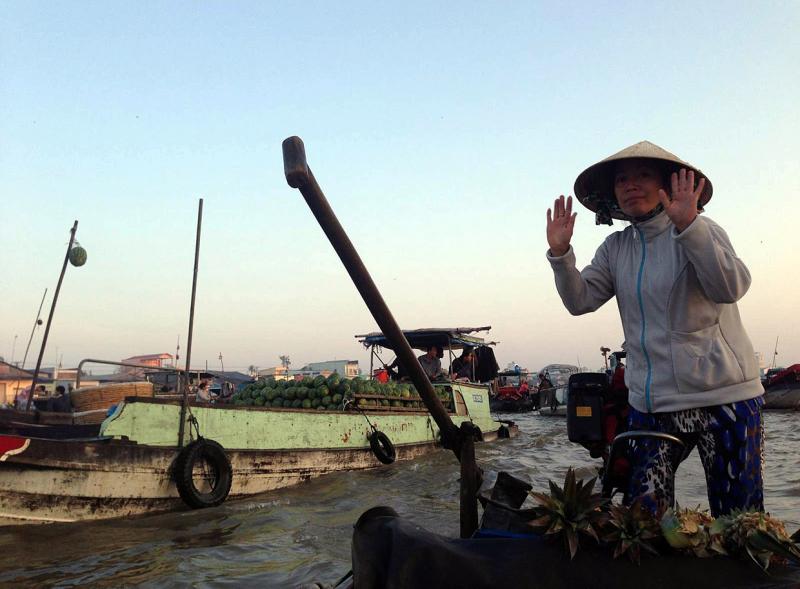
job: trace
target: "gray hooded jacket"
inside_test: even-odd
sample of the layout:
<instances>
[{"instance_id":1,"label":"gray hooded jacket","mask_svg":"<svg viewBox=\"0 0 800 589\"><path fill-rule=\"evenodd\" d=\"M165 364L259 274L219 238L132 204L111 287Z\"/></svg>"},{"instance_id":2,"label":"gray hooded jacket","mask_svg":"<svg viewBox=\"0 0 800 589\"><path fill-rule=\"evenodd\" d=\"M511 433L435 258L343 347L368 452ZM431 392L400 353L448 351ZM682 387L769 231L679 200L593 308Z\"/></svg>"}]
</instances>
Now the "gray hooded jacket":
<instances>
[{"instance_id":1,"label":"gray hooded jacket","mask_svg":"<svg viewBox=\"0 0 800 589\"><path fill-rule=\"evenodd\" d=\"M629 389L629 403L638 410L645 412L663 412L718 405L753 398L763 393L753 347L742 325L736 303L750 287L750 273L736 254L724 230L707 217L699 216L679 235L665 212L611 234L598 249L590 265L578 272L572 247L561 257L546 255L554 271L557 290L570 314L578 315L594 311L615 295L622 321L627 355L626 384Z\"/></svg>"}]
</instances>

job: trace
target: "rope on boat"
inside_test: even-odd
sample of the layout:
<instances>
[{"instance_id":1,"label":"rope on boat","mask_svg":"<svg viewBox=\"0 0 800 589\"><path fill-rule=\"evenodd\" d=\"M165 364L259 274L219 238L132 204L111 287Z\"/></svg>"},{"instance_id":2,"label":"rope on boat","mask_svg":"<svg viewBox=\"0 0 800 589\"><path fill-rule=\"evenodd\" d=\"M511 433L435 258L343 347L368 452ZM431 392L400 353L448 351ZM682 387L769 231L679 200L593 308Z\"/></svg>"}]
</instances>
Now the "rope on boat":
<instances>
[{"instance_id":1,"label":"rope on boat","mask_svg":"<svg viewBox=\"0 0 800 589\"><path fill-rule=\"evenodd\" d=\"M355 403L350 399L346 399L343 403L343 409L347 409L348 406L352 406L359 412L360 412L367 422L369 426L372 430L374 432L378 431L376 425L372 424L364 411Z\"/></svg>"},{"instance_id":2,"label":"rope on boat","mask_svg":"<svg viewBox=\"0 0 800 589\"><path fill-rule=\"evenodd\" d=\"M370 443L370 447L373 453L379 461L385 464L390 464L394 462L396 458L396 450L393 444L387 435L379 430L369 419L365 412L356 404L352 400L348 399L343 402L343 409L345 409L350 405L354 406L356 410L360 412L367 422L372 431L367 437Z\"/></svg>"}]
</instances>

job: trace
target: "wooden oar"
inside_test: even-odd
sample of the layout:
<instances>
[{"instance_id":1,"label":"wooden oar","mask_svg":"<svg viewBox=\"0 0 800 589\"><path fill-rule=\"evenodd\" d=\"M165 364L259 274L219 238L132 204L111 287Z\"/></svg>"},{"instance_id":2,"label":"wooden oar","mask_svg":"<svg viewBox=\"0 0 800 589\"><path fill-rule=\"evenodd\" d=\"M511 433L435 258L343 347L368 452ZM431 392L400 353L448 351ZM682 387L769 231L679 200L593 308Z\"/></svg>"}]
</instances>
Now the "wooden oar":
<instances>
[{"instance_id":1,"label":"wooden oar","mask_svg":"<svg viewBox=\"0 0 800 589\"><path fill-rule=\"evenodd\" d=\"M394 318L356 250L334 213L308 166L303 141L296 135L283 141L284 172L289 185L300 190L309 207L325 233L382 332L390 342L400 361L407 370L422 399L441 432L443 445L453 451L461 463L461 537L469 537L477 528L477 503L476 496L481 480L481 472L474 461L474 427L471 422L464 422L459 429L454 424L438 398L430 381L421 366L415 354Z\"/></svg>"}]
</instances>

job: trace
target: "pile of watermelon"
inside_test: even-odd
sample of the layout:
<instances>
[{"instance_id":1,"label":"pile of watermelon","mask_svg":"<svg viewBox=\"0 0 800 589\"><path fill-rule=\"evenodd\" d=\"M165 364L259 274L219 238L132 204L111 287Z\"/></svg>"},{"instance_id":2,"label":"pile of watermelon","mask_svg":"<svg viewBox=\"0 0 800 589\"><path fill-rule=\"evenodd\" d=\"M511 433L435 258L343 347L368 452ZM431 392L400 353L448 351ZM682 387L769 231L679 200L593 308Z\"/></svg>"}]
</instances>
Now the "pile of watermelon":
<instances>
[{"instance_id":1,"label":"pile of watermelon","mask_svg":"<svg viewBox=\"0 0 800 589\"><path fill-rule=\"evenodd\" d=\"M350 393L350 385L345 381L340 380L338 374L335 373L329 377L318 376L314 378L307 377L301 380L261 380L247 385L240 391L233 395L232 400L233 404L241 406L254 406L280 408L293 408L316 409L322 410L342 408L344 397Z\"/></svg>"},{"instance_id":2,"label":"pile of watermelon","mask_svg":"<svg viewBox=\"0 0 800 589\"><path fill-rule=\"evenodd\" d=\"M350 379L342 378L337 372L328 376L306 377L301 380L282 380L266 379L249 384L231 398L233 405L281 408L296 408L326 410L343 410L347 402L354 404L360 408L367 409L371 407L402 407L420 409L425 408L414 385L409 383L382 383L357 377ZM452 403L449 392L436 388L439 397L446 408L452 410Z\"/></svg>"}]
</instances>

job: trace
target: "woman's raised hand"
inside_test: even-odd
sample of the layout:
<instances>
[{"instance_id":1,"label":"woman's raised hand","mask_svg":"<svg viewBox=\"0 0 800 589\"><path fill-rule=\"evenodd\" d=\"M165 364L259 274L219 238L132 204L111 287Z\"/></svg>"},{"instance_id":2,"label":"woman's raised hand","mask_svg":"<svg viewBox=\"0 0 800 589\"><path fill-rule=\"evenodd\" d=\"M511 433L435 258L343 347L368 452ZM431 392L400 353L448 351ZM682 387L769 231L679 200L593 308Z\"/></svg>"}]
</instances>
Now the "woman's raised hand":
<instances>
[{"instance_id":1,"label":"woman's raised hand","mask_svg":"<svg viewBox=\"0 0 800 589\"><path fill-rule=\"evenodd\" d=\"M565 199L563 195L555 200L553 209L547 209L547 238L551 255L556 256L563 256L569 249L570 243L573 232L574 224L577 213L572 213L572 196L568 197L565 204Z\"/></svg>"},{"instance_id":2,"label":"woman's raised hand","mask_svg":"<svg viewBox=\"0 0 800 589\"><path fill-rule=\"evenodd\" d=\"M673 172L671 176L671 196L664 189L659 189L659 197L665 211L679 233L688 227L694 220L698 213L697 205L705 184L705 178L700 179L695 189L694 184L694 171L683 168L677 173Z\"/></svg>"}]
</instances>

